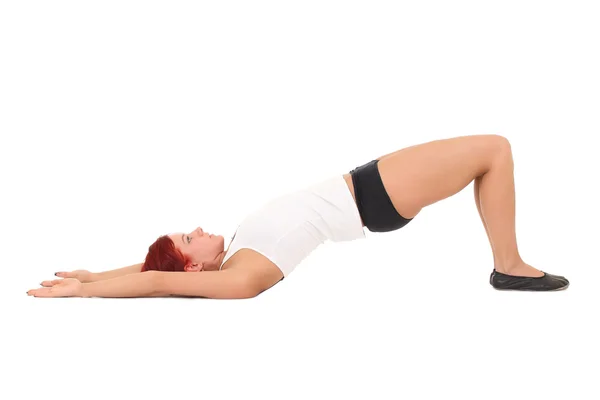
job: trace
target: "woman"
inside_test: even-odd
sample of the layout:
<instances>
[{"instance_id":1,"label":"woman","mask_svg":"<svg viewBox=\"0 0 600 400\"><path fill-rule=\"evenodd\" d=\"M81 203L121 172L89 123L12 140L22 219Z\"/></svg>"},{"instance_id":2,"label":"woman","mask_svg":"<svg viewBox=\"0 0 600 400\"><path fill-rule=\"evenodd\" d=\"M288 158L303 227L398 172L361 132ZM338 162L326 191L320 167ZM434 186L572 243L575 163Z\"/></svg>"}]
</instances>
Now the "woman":
<instances>
[{"instance_id":1,"label":"woman","mask_svg":"<svg viewBox=\"0 0 600 400\"><path fill-rule=\"evenodd\" d=\"M239 225L226 252L223 237L206 233L200 228L188 234L179 233L162 236L150 246L145 262L116 270L93 274L86 271L61 272L55 274L63 279L42 282L42 288L30 290L27 294L39 297L120 297L187 296L215 298L249 298L257 295L288 276L307 255L327 240L338 242L364 238L364 227L373 232L390 232L401 228L413 220L423 208L455 194L474 181L475 202L488 237L494 257L494 267L489 281L494 289L529 291L550 291L566 289L570 282L563 277L543 272L524 262L518 251L515 228L515 193L511 145L507 139L498 135L472 135L432 141L404 148L371 161L350 171L273 200L250 215Z\"/></svg>"}]
</instances>

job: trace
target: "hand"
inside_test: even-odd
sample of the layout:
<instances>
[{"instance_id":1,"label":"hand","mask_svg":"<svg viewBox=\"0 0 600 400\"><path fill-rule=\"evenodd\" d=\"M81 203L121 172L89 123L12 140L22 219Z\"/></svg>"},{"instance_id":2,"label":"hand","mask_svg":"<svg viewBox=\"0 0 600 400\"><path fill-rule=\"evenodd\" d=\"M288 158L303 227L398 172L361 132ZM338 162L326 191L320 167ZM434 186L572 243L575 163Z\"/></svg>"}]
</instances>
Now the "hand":
<instances>
[{"instance_id":1,"label":"hand","mask_svg":"<svg viewBox=\"0 0 600 400\"><path fill-rule=\"evenodd\" d=\"M94 273L92 273L86 270L74 270L76 271L66 272L56 272L55 275L56 276L63 278L73 278L78 280L83 283L87 283L95 281L94 280Z\"/></svg>"},{"instance_id":2,"label":"hand","mask_svg":"<svg viewBox=\"0 0 600 400\"><path fill-rule=\"evenodd\" d=\"M67 278L65 279L61 279L42 282L42 288L34 289L28 291L27 294L36 297L82 297L83 283L74 278Z\"/></svg>"}]
</instances>

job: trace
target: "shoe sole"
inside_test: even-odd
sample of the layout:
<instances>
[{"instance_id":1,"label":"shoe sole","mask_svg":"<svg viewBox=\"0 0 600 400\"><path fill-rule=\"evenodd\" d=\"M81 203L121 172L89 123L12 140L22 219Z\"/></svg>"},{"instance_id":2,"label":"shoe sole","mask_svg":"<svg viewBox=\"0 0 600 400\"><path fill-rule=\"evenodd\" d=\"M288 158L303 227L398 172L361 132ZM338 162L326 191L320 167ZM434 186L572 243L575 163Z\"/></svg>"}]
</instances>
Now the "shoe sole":
<instances>
[{"instance_id":1,"label":"shoe sole","mask_svg":"<svg viewBox=\"0 0 600 400\"><path fill-rule=\"evenodd\" d=\"M546 292L561 291L567 289L570 285L570 283L565 286L560 288L549 290L540 290L520 289L508 289L496 288L493 286L492 286L495 290L502 291L520 291L539 292Z\"/></svg>"}]
</instances>

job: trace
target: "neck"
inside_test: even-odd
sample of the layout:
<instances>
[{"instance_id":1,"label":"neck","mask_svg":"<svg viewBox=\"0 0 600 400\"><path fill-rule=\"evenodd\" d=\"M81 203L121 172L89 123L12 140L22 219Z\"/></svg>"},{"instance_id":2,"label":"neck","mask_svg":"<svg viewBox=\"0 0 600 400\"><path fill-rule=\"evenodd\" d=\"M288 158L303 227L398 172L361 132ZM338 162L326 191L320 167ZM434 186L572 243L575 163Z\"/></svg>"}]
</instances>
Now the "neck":
<instances>
[{"instance_id":1,"label":"neck","mask_svg":"<svg viewBox=\"0 0 600 400\"><path fill-rule=\"evenodd\" d=\"M219 269L222 263L224 258L226 255L227 251L222 251L224 252L220 253L218 257L217 256L218 264L215 270L219 270Z\"/></svg>"},{"instance_id":2,"label":"neck","mask_svg":"<svg viewBox=\"0 0 600 400\"><path fill-rule=\"evenodd\" d=\"M218 271L227 252L223 250L216 258L213 263L206 263L203 269L203 270L208 271Z\"/></svg>"}]
</instances>

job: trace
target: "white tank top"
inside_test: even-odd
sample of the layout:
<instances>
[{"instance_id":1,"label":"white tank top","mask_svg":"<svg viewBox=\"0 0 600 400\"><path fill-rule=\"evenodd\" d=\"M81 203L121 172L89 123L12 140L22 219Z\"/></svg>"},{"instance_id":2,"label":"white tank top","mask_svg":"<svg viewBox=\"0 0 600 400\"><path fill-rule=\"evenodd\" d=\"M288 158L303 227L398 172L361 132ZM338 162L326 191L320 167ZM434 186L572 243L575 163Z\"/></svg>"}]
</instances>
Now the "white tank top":
<instances>
[{"instance_id":1,"label":"white tank top","mask_svg":"<svg viewBox=\"0 0 600 400\"><path fill-rule=\"evenodd\" d=\"M268 202L245 218L236 230L219 270L228 259L241 249L251 249L263 255L279 267L286 278L314 249L328 240L335 242L346 241L364 238L365 234L357 207L342 175L337 175L306 188L286 194Z\"/></svg>"}]
</instances>

